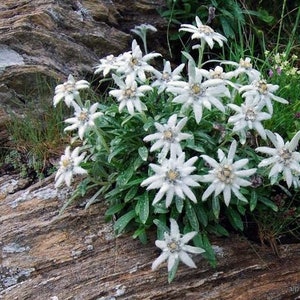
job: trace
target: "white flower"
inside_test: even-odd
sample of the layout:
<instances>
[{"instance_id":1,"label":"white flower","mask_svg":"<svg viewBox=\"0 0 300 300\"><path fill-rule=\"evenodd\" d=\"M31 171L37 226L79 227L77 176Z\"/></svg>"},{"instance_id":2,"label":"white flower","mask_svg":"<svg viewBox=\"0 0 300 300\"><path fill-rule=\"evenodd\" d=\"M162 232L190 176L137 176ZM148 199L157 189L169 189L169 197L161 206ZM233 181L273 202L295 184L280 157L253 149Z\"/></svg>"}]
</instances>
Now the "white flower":
<instances>
[{"instance_id":1,"label":"white flower","mask_svg":"<svg viewBox=\"0 0 300 300\"><path fill-rule=\"evenodd\" d=\"M78 104L74 103L74 108L75 110L74 117L66 119L65 122L71 124L71 125L66 127L64 130L66 131L78 129L78 135L81 140L82 140L86 131L95 126L94 120L104 114L101 112L96 112L96 111L98 107L98 103L94 103L90 108L81 108Z\"/></svg>"},{"instance_id":2,"label":"white flower","mask_svg":"<svg viewBox=\"0 0 300 300\"><path fill-rule=\"evenodd\" d=\"M94 73L96 74L102 72L104 77L112 70L116 70L119 66L118 61L118 57L116 57L113 55L109 55L104 58L100 59L100 64L95 67L96 69Z\"/></svg>"},{"instance_id":3,"label":"white flower","mask_svg":"<svg viewBox=\"0 0 300 300\"><path fill-rule=\"evenodd\" d=\"M185 65L186 64L181 64L175 68L172 73L170 61L165 61L164 64L164 68L162 73L156 70L153 71L154 74L156 78L151 85L153 87L158 87L158 94L162 93L167 87L169 82L173 81L177 81L181 79L181 77L180 73L183 69Z\"/></svg>"},{"instance_id":4,"label":"white flower","mask_svg":"<svg viewBox=\"0 0 300 300\"><path fill-rule=\"evenodd\" d=\"M263 139L266 139L266 135L265 130L260 121L266 120L271 118L271 115L265 112L262 112L263 104L254 100L252 97L247 97L244 102L240 106L233 104L227 104L230 108L236 111L236 114L228 119L228 123L234 123L233 132L239 132L240 136L240 141L243 145L246 141L246 135L247 131L252 129L256 130Z\"/></svg>"},{"instance_id":5,"label":"white flower","mask_svg":"<svg viewBox=\"0 0 300 300\"><path fill-rule=\"evenodd\" d=\"M155 245L163 251L158 258L153 262L152 266L152 270L155 270L162 263L167 260L168 260L167 268L169 273L180 259L183 263L192 268L197 268L194 262L187 252L195 254L200 254L206 251L199 247L189 246L191 245L185 245L198 234L195 230L184 235L180 234L179 227L176 221L171 218L170 221L170 233L164 232L164 240L156 240Z\"/></svg>"},{"instance_id":6,"label":"white flower","mask_svg":"<svg viewBox=\"0 0 300 300\"><path fill-rule=\"evenodd\" d=\"M255 80L259 80L261 76L261 74L258 70L254 69L252 65L251 60L249 57L244 58L246 59L241 58L239 62L240 63L234 63L236 62L230 63L236 66L238 68L234 71L233 71L236 77L240 75L241 74L246 74L248 77L250 82L254 81Z\"/></svg>"},{"instance_id":7,"label":"white flower","mask_svg":"<svg viewBox=\"0 0 300 300\"><path fill-rule=\"evenodd\" d=\"M162 148L160 155L160 160L165 159L170 150L171 156L176 155L180 155L182 151L180 144L181 141L192 137L192 135L190 134L180 132L185 125L188 119L186 117L180 120L176 126L177 118L177 114L173 114L168 120L167 124L162 125L156 122L154 124L158 132L153 134L147 135L143 140L147 142L151 141L156 140L150 149L150 153L158 149Z\"/></svg>"},{"instance_id":8,"label":"white flower","mask_svg":"<svg viewBox=\"0 0 300 300\"><path fill-rule=\"evenodd\" d=\"M85 156L85 153L83 153L79 156L80 147L76 147L71 153L70 149L70 145L65 149L65 153L61 157L58 170L55 177L55 185L56 189L58 187L65 181L66 185L70 186L73 175L78 174L86 174L87 172L86 170L79 166L79 165L83 160Z\"/></svg>"},{"instance_id":9,"label":"white flower","mask_svg":"<svg viewBox=\"0 0 300 300\"><path fill-rule=\"evenodd\" d=\"M206 155L200 155L212 168L207 175L203 175L200 180L202 182L211 182L211 183L202 196L202 200L206 200L214 191L214 197L218 196L222 191L223 193L224 201L227 206L229 205L231 198L231 191L239 199L242 201L247 202L247 200L239 191L240 187L248 186L252 183L242 178L243 177L247 177L252 175L257 171L254 169L238 170L243 167L248 163L248 159L241 159L233 163L237 145L237 142L234 140L231 145L227 157L221 149L218 149L218 155L219 163L214 159Z\"/></svg>"},{"instance_id":10,"label":"white flower","mask_svg":"<svg viewBox=\"0 0 300 300\"><path fill-rule=\"evenodd\" d=\"M297 178L294 177L299 177L300 169L300 153L294 150L298 147L300 136L300 131L298 131L290 142L285 143L282 137L277 133L273 133L268 130L266 132L268 137L272 143L276 148L264 147L259 147L255 150L272 156L272 157L264 159L259 163L258 167L272 166L268 177L272 179L272 185L276 182L277 178L280 173L283 173L283 176L289 188L293 182L296 188L297 186Z\"/></svg>"},{"instance_id":11,"label":"white flower","mask_svg":"<svg viewBox=\"0 0 300 300\"><path fill-rule=\"evenodd\" d=\"M148 186L147 190L155 189L159 189L153 201L153 205L160 201L166 194L166 207L169 207L175 195L183 199L187 196L191 200L196 203L197 201L196 197L190 188L199 186L199 175L189 175L197 168L193 165L197 159L197 157L193 157L185 162L185 153L183 152L177 157L179 158L173 157L169 159L165 159L160 165L152 164L149 165L155 173L154 175L144 180L141 184L141 186Z\"/></svg>"},{"instance_id":12,"label":"white flower","mask_svg":"<svg viewBox=\"0 0 300 300\"><path fill-rule=\"evenodd\" d=\"M63 98L67 106L70 107L74 102L74 98L75 100L80 97L79 94L79 90L89 88L90 84L85 80L80 80L76 82L73 76L70 74L68 77L68 81L62 84L57 85L55 89L55 95L53 99L53 103L55 107Z\"/></svg>"},{"instance_id":13,"label":"white flower","mask_svg":"<svg viewBox=\"0 0 300 300\"><path fill-rule=\"evenodd\" d=\"M143 92L147 91L152 90L152 86L144 85L138 87L134 77L130 75L126 76L125 82L119 77L113 74L112 76L115 82L120 88L119 90L113 90L108 93L117 98L117 101L120 102L119 107L119 112L121 112L125 106L127 107L129 114L133 115L135 108L139 113L147 109L146 105L140 101L140 97L144 96Z\"/></svg>"},{"instance_id":14,"label":"white flower","mask_svg":"<svg viewBox=\"0 0 300 300\"><path fill-rule=\"evenodd\" d=\"M136 77L136 76L143 82L147 81L146 80L146 76L145 72L153 72L154 68L150 65L149 66L148 61L158 56L162 55L158 53L150 53L143 56L142 52L136 41L137 40L133 40L132 45L132 51L126 52L122 55L122 57L118 60L119 66L117 70L117 72L122 74L129 75Z\"/></svg>"},{"instance_id":15,"label":"white flower","mask_svg":"<svg viewBox=\"0 0 300 300\"><path fill-rule=\"evenodd\" d=\"M279 87L278 85L268 84L267 84L266 80L263 79L259 80L254 80L250 85L246 85L240 88L238 92L243 93L242 97L249 97L247 96L257 97L259 101L260 101L266 106L268 110L271 115L273 114L273 107L271 101L272 100L285 104L286 104L290 103L286 100L273 94Z\"/></svg>"},{"instance_id":16,"label":"white flower","mask_svg":"<svg viewBox=\"0 0 300 300\"><path fill-rule=\"evenodd\" d=\"M191 39L201 39L199 40L204 41L210 46L208 47L213 48L214 44L214 40L215 41L220 45L218 46L223 46L223 42L227 41L226 37L214 31L210 26L204 25L202 23L198 16L197 15L195 19L196 21L196 26L188 24L182 24L180 29L178 30L180 31L184 31L192 33Z\"/></svg>"},{"instance_id":17,"label":"white flower","mask_svg":"<svg viewBox=\"0 0 300 300\"><path fill-rule=\"evenodd\" d=\"M191 62L189 62L188 73L188 82L182 81L176 81L170 82L167 91L172 93L177 96L173 99L173 102L178 103L183 103L182 110L186 110L188 107L192 106L195 117L197 124L202 120L203 106L210 110L212 105L213 105L218 109L223 112L225 112L225 108L221 102L218 98L225 96L230 97L230 92L224 84L223 79L210 79L203 82L202 81L203 78L199 68L195 67L195 65Z\"/></svg>"}]
</instances>

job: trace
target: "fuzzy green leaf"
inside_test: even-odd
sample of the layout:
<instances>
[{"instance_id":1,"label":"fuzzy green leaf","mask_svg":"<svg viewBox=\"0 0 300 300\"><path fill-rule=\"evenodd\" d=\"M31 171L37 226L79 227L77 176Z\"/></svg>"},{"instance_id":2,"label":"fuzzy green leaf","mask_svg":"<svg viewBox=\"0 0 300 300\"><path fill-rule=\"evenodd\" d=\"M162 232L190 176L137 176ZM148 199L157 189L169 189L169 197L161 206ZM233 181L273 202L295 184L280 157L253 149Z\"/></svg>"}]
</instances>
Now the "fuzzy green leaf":
<instances>
[{"instance_id":1,"label":"fuzzy green leaf","mask_svg":"<svg viewBox=\"0 0 300 300\"><path fill-rule=\"evenodd\" d=\"M131 220L135 218L136 214L134 210L131 210L119 218L114 225L114 229L119 235L124 230Z\"/></svg>"}]
</instances>

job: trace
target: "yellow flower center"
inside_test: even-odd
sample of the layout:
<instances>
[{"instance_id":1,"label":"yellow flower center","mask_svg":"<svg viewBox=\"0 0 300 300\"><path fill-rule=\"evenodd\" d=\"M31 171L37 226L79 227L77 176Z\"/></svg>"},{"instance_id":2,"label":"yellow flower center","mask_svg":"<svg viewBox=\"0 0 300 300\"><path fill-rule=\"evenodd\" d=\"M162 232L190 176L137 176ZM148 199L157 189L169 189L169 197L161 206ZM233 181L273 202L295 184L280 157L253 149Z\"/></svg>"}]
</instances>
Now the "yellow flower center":
<instances>
[{"instance_id":1,"label":"yellow flower center","mask_svg":"<svg viewBox=\"0 0 300 300\"><path fill-rule=\"evenodd\" d=\"M250 108L249 108L246 113L245 116L245 120L248 121L255 121L256 119L256 114L254 110Z\"/></svg>"},{"instance_id":2,"label":"yellow flower center","mask_svg":"<svg viewBox=\"0 0 300 300\"><path fill-rule=\"evenodd\" d=\"M222 79L223 75L222 77L223 73L223 68L219 66L218 66L213 70L211 72L211 77L215 79Z\"/></svg>"},{"instance_id":3,"label":"yellow flower center","mask_svg":"<svg viewBox=\"0 0 300 300\"><path fill-rule=\"evenodd\" d=\"M172 130L170 129L166 130L163 132L163 139L166 140L173 140L174 136L174 134Z\"/></svg>"},{"instance_id":4,"label":"yellow flower center","mask_svg":"<svg viewBox=\"0 0 300 300\"><path fill-rule=\"evenodd\" d=\"M279 153L280 156L283 161L283 162L285 165L289 163L292 157L292 154L288 149L284 148L280 150Z\"/></svg>"},{"instance_id":5,"label":"yellow flower center","mask_svg":"<svg viewBox=\"0 0 300 300\"><path fill-rule=\"evenodd\" d=\"M204 25L200 25L199 27L199 31L202 33L209 35L213 33L214 33L214 31L210 26Z\"/></svg>"},{"instance_id":6,"label":"yellow flower center","mask_svg":"<svg viewBox=\"0 0 300 300\"><path fill-rule=\"evenodd\" d=\"M88 121L88 113L86 111L82 111L78 116L78 120L82 122L84 122Z\"/></svg>"},{"instance_id":7,"label":"yellow flower center","mask_svg":"<svg viewBox=\"0 0 300 300\"><path fill-rule=\"evenodd\" d=\"M201 92L201 88L199 84L193 84L191 88L192 92L195 94L199 94Z\"/></svg>"},{"instance_id":8,"label":"yellow flower center","mask_svg":"<svg viewBox=\"0 0 300 300\"><path fill-rule=\"evenodd\" d=\"M75 84L67 82L64 83L64 88L66 92L73 92L75 89Z\"/></svg>"},{"instance_id":9,"label":"yellow flower center","mask_svg":"<svg viewBox=\"0 0 300 300\"><path fill-rule=\"evenodd\" d=\"M169 247L170 252L176 252L180 251L180 243L178 241L172 240L171 242L167 244L168 249Z\"/></svg>"},{"instance_id":10,"label":"yellow flower center","mask_svg":"<svg viewBox=\"0 0 300 300\"><path fill-rule=\"evenodd\" d=\"M65 168L67 168L71 166L72 162L73 161L69 158L63 158L61 161L61 165Z\"/></svg>"},{"instance_id":11,"label":"yellow flower center","mask_svg":"<svg viewBox=\"0 0 300 300\"><path fill-rule=\"evenodd\" d=\"M224 165L217 171L217 175L216 173L218 179L226 184L231 184L233 180L234 176L233 172L232 171L232 167L229 165Z\"/></svg>"},{"instance_id":12,"label":"yellow flower center","mask_svg":"<svg viewBox=\"0 0 300 300\"><path fill-rule=\"evenodd\" d=\"M169 170L166 174L166 176L169 181L174 182L178 179L180 175L179 172L178 172L175 170Z\"/></svg>"},{"instance_id":13,"label":"yellow flower center","mask_svg":"<svg viewBox=\"0 0 300 300\"><path fill-rule=\"evenodd\" d=\"M134 95L135 91L133 88L129 88L124 91L124 95L127 97L130 97Z\"/></svg>"},{"instance_id":14,"label":"yellow flower center","mask_svg":"<svg viewBox=\"0 0 300 300\"><path fill-rule=\"evenodd\" d=\"M138 65L138 60L136 58L132 58L130 62L131 65L133 66Z\"/></svg>"},{"instance_id":15,"label":"yellow flower center","mask_svg":"<svg viewBox=\"0 0 300 300\"><path fill-rule=\"evenodd\" d=\"M250 60L243 60L241 57L239 64L240 66L245 68L247 69L251 69L252 67L252 63L251 65Z\"/></svg>"},{"instance_id":16,"label":"yellow flower center","mask_svg":"<svg viewBox=\"0 0 300 300\"><path fill-rule=\"evenodd\" d=\"M265 80L260 80L257 85L258 87L259 92L262 94L267 94L268 92L268 88L267 84Z\"/></svg>"}]
</instances>

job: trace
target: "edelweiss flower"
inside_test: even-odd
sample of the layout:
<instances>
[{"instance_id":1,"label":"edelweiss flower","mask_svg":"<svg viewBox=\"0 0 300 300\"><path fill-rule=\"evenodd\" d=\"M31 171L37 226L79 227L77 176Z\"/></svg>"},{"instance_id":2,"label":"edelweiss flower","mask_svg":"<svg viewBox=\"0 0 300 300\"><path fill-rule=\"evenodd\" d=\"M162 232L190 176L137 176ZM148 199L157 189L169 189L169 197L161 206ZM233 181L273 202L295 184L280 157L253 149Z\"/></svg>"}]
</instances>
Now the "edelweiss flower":
<instances>
[{"instance_id":1,"label":"edelweiss flower","mask_svg":"<svg viewBox=\"0 0 300 300\"><path fill-rule=\"evenodd\" d=\"M162 148L160 155L160 160L165 159L170 150L171 156L178 155L182 154L182 149L180 145L180 141L193 137L191 136L193 135L185 133L181 133L182 128L184 127L188 119L186 117L180 120L176 126L177 118L177 114L173 114L168 120L167 124L162 125L156 122L154 124L158 132L147 136L142 140L147 141L145 142L156 140L150 149L151 152L156 150Z\"/></svg>"},{"instance_id":2,"label":"edelweiss flower","mask_svg":"<svg viewBox=\"0 0 300 300\"><path fill-rule=\"evenodd\" d=\"M73 151L72 153L70 150L70 146L69 146L65 149L65 153L61 157L59 165L60 165L55 177L55 182L56 180L55 186L56 188L61 185L64 180L67 186L71 186L71 181L74 174L86 174L87 172L86 170L79 166L79 164L83 161L85 154L86 153L83 153L79 156L80 147L76 147Z\"/></svg>"},{"instance_id":3,"label":"edelweiss flower","mask_svg":"<svg viewBox=\"0 0 300 300\"><path fill-rule=\"evenodd\" d=\"M152 270L155 270L162 263L166 260L168 260L167 270L169 273L180 259L183 263L192 268L196 268L195 264L191 257L187 253L187 252L196 254L200 254L206 251L199 247L189 246L191 245L185 245L198 234L195 230L184 235L180 234L179 227L176 221L171 218L170 221L170 233L164 232L164 240L156 240L155 245L163 251L158 258L153 262L152 266Z\"/></svg>"},{"instance_id":4,"label":"edelweiss flower","mask_svg":"<svg viewBox=\"0 0 300 300\"><path fill-rule=\"evenodd\" d=\"M108 93L117 98L117 101L120 102L119 108L119 112L121 112L125 106L127 107L129 114L133 115L135 108L139 113L147 109L146 105L140 101L140 97L144 96L143 92L151 90L153 88L147 85L143 85L138 87L134 77L130 75L126 76L125 82L119 77L113 74L112 76L115 82L120 88L119 90L113 90Z\"/></svg>"},{"instance_id":5,"label":"edelweiss flower","mask_svg":"<svg viewBox=\"0 0 300 300\"><path fill-rule=\"evenodd\" d=\"M183 103L182 110L184 110L191 106L192 106L196 121L198 124L202 118L203 106L210 110L212 105L213 105L218 109L223 112L225 112L225 108L221 102L218 98L225 96L230 97L230 93L228 89L224 85L223 79L210 79L203 82L202 81L203 78L199 68L195 67L193 63L189 61L189 65L188 74L189 82L179 81L174 81L170 82L167 91L179 96L176 96L173 100L173 102L178 103Z\"/></svg>"},{"instance_id":6,"label":"edelweiss flower","mask_svg":"<svg viewBox=\"0 0 300 300\"><path fill-rule=\"evenodd\" d=\"M166 207L169 207L175 195L183 199L187 196L191 200L196 203L197 201L195 196L190 187L195 187L199 186L199 175L189 175L197 168L193 166L198 157L191 157L188 161L184 162L185 158L185 153L183 152L177 157L179 158L173 157L169 159L165 159L160 165L152 164L149 165L156 174L144 180L141 184L141 186L148 186L146 190L156 189L160 188L153 201L153 205L160 201L166 193Z\"/></svg>"},{"instance_id":7,"label":"edelweiss flower","mask_svg":"<svg viewBox=\"0 0 300 300\"><path fill-rule=\"evenodd\" d=\"M70 74L68 77L68 81L62 84L57 85L55 89L55 95L53 99L53 103L55 107L63 98L67 106L69 107L74 104L74 100L78 99L79 95L79 90L89 88L90 84L85 80L80 80L76 82L73 76Z\"/></svg>"},{"instance_id":8,"label":"edelweiss flower","mask_svg":"<svg viewBox=\"0 0 300 300\"><path fill-rule=\"evenodd\" d=\"M174 81L180 80L181 78L180 73L183 69L185 65L186 64L182 64L175 68L173 72L172 73L170 61L165 61L164 64L164 68L162 73L156 70L153 71L154 74L156 78L151 85L153 87L158 87L158 94L162 93L167 87L169 82Z\"/></svg>"},{"instance_id":9,"label":"edelweiss flower","mask_svg":"<svg viewBox=\"0 0 300 300\"><path fill-rule=\"evenodd\" d=\"M153 53L147 54L143 56L142 52L136 41L137 40L133 40L132 45L132 51L127 52L122 55L118 62L119 62L119 67L116 72L123 74L128 75L135 77L137 76L142 82L146 82L146 77L145 72L153 72L154 68L150 65L148 63L149 60L162 55L158 53Z\"/></svg>"},{"instance_id":10,"label":"edelweiss flower","mask_svg":"<svg viewBox=\"0 0 300 300\"><path fill-rule=\"evenodd\" d=\"M256 169L238 170L243 167L248 163L248 159L241 159L233 163L237 145L237 142L234 140L231 145L227 157L221 149L218 149L218 155L219 163L214 159L206 155L200 155L213 169L209 171L209 174L202 176L200 180L202 182L211 182L210 186L206 190L202 196L202 200L206 200L214 191L214 197L218 196L222 191L223 193L224 201L227 206L229 205L231 198L231 191L239 199L242 201L247 202L247 200L239 191L240 187L248 186L252 183L242 178L243 177L247 177L253 175L256 171Z\"/></svg>"},{"instance_id":11,"label":"edelweiss flower","mask_svg":"<svg viewBox=\"0 0 300 300\"><path fill-rule=\"evenodd\" d=\"M244 58L246 59L241 58L239 62L240 63L232 62L228 62L228 63L233 65L237 67L237 68L234 72L235 77L239 76L241 74L246 74L248 77L250 82L254 81L255 80L259 80L261 76L261 74L258 70L254 69L252 65L251 60L249 57Z\"/></svg>"},{"instance_id":12,"label":"edelweiss flower","mask_svg":"<svg viewBox=\"0 0 300 300\"><path fill-rule=\"evenodd\" d=\"M226 37L214 31L210 26L204 25L202 23L198 16L197 15L195 19L196 21L196 26L188 24L182 24L180 29L178 30L180 31L184 31L192 33L191 39L201 39L199 40L204 41L210 46L208 47L213 48L215 40L218 43L220 47L223 46L223 42L227 41Z\"/></svg>"},{"instance_id":13,"label":"edelweiss flower","mask_svg":"<svg viewBox=\"0 0 300 300\"><path fill-rule=\"evenodd\" d=\"M100 59L100 64L95 67L96 69L94 73L96 74L102 72L104 77L112 70L116 70L119 66L118 61L118 57L116 57L113 55L109 55L104 58Z\"/></svg>"},{"instance_id":14,"label":"edelweiss flower","mask_svg":"<svg viewBox=\"0 0 300 300\"><path fill-rule=\"evenodd\" d=\"M233 104L228 104L229 107L237 112L234 116L232 116L228 119L228 123L234 123L233 132L239 132L240 136L240 141L243 145L246 141L246 134L248 130L255 129L263 139L266 139L266 134L261 121L266 120L271 118L271 115L265 112L262 112L263 104L252 99L252 97L247 97L244 103L240 106Z\"/></svg>"},{"instance_id":15,"label":"edelweiss flower","mask_svg":"<svg viewBox=\"0 0 300 300\"><path fill-rule=\"evenodd\" d=\"M291 141L285 143L282 137L277 133L273 133L268 130L266 132L268 137L272 143L276 148L264 147L259 147L255 150L272 156L271 157L263 160L259 163L258 167L264 167L272 165L269 176L273 185L276 182L277 178L280 173L283 173L284 180L287 182L289 188L294 182L297 188L297 176L299 179L300 169L300 152L294 151L297 147L299 142L300 136L300 131L298 131Z\"/></svg>"},{"instance_id":16,"label":"edelweiss flower","mask_svg":"<svg viewBox=\"0 0 300 300\"><path fill-rule=\"evenodd\" d=\"M96 112L96 111L98 107L98 103L94 103L90 108L82 108L74 102L75 113L74 114L75 116L71 118L66 119L65 122L73 125L67 126L64 130L65 131L66 131L78 129L78 135L81 140L82 140L85 132L95 125L93 121L104 113L100 112Z\"/></svg>"},{"instance_id":17,"label":"edelweiss flower","mask_svg":"<svg viewBox=\"0 0 300 300\"><path fill-rule=\"evenodd\" d=\"M266 106L268 110L271 115L273 114L273 107L271 101L272 100L285 104L286 104L290 103L286 100L273 94L279 87L278 85L268 84L267 84L266 80L262 79L260 80L254 80L250 85L246 85L240 88L239 92L243 93L242 97L247 97L249 96L254 98L256 97Z\"/></svg>"}]
</instances>

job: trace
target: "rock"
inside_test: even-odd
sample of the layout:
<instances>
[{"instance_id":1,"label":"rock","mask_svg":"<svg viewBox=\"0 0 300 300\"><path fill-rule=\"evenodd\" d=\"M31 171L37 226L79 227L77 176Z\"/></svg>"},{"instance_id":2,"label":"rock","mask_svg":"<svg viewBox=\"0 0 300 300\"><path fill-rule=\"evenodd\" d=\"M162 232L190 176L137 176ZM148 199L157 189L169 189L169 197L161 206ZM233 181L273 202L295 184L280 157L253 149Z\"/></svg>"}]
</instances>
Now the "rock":
<instances>
[{"instance_id":1,"label":"rock","mask_svg":"<svg viewBox=\"0 0 300 300\"><path fill-rule=\"evenodd\" d=\"M181 299L197 300L228 299L244 300L259 299L299 299L300 291L300 266L299 244L280 245L280 258L273 255L272 250L253 243L238 235L233 235L228 238L211 238L217 258L217 267L213 269L200 255L193 258L198 268L190 269L181 263L175 279L171 284L167 284L167 274L165 264L155 272L151 271L152 261L160 254L154 243L154 232L149 232L149 244L143 245L137 240L133 240L130 233L117 237L113 233L113 222L105 222L104 214L106 207L104 202L93 205L86 211L75 204L68 208L63 215L59 215L59 210L70 195L70 190L55 190L52 176L25 189L16 191L15 186L19 186L16 177L11 178L7 176L0 178L0 192L5 196L0 199L0 254L0 299L37 299L41 300L58 299L138 300ZM7 190L15 190L12 195ZM9 182L14 186L10 189Z\"/></svg>"}]
</instances>

